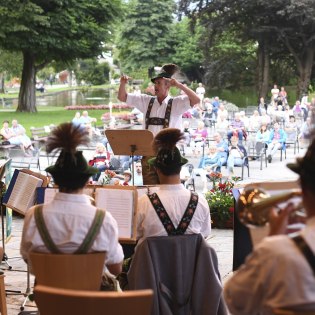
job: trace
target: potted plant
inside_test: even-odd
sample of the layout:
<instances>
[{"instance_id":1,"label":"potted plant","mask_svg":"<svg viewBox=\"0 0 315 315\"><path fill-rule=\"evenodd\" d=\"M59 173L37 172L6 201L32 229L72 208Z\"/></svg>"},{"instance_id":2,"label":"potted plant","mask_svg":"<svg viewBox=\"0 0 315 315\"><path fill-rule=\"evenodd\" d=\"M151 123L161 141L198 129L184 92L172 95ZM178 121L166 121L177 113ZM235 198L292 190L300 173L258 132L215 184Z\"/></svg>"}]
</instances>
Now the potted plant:
<instances>
[{"instance_id":1,"label":"potted plant","mask_svg":"<svg viewBox=\"0 0 315 315\"><path fill-rule=\"evenodd\" d=\"M234 177L230 180L228 180L222 183L216 181L221 180L222 176L216 175L217 180L213 180L213 186L211 190L204 195L209 205L212 223L212 227L223 228L233 228L234 201L232 193L232 189L237 181L241 179L238 177ZM211 175L210 173L210 178L215 178Z\"/></svg>"}]
</instances>

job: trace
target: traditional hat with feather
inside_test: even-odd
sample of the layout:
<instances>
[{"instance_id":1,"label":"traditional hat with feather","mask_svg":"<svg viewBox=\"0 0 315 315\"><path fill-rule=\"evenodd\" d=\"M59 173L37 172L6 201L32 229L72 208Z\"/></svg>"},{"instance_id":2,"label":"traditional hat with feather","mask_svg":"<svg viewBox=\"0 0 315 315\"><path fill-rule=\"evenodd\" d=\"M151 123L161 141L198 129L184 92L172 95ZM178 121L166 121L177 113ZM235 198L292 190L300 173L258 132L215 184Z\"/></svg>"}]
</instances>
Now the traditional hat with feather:
<instances>
[{"instance_id":1,"label":"traditional hat with feather","mask_svg":"<svg viewBox=\"0 0 315 315\"><path fill-rule=\"evenodd\" d=\"M148 160L148 164L160 168L171 169L175 167L181 166L187 163L188 161L186 158L182 157L179 150L176 146L176 143L184 138L184 134L180 130L176 128L169 128L161 130L155 137L153 144L154 151L157 152L157 156Z\"/></svg>"},{"instance_id":2,"label":"traditional hat with feather","mask_svg":"<svg viewBox=\"0 0 315 315\"><path fill-rule=\"evenodd\" d=\"M47 153L50 153L56 150L60 149L61 151L55 164L48 167L46 169L54 178L56 183L68 183L69 181L73 181L82 176L86 177L91 176L99 172L97 168L89 166L81 151L77 151L77 146L81 144L88 144L90 140L87 132L82 130L80 126L76 126L71 123L63 123L53 130L47 141L46 148Z\"/></svg>"},{"instance_id":3,"label":"traditional hat with feather","mask_svg":"<svg viewBox=\"0 0 315 315\"><path fill-rule=\"evenodd\" d=\"M155 80L159 78L166 78L170 79L175 73L179 71L179 67L177 65L173 64L166 64L162 66L160 73L158 73L155 77L151 78L151 80L154 84L155 82Z\"/></svg>"}]
</instances>

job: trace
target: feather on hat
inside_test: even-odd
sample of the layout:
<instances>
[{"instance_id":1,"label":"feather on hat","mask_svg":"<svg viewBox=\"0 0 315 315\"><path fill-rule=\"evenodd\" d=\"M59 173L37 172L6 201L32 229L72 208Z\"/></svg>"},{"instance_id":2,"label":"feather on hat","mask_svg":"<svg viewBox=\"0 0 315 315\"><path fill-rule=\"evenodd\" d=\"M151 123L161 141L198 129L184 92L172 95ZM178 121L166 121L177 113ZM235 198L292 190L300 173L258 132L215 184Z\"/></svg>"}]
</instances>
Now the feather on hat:
<instances>
[{"instance_id":1,"label":"feather on hat","mask_svg":"<svg viewBox=\"0 0 315 315\"><path fill-rule=\"evenodd\" d=\"M168 78L170 79L174 74L180 70L178 66L175 64L166 64L164 65L163 65L159 74L158 74L153 78L151 78L151 80L154 84L155 82L155 80L159 78Z\"/></svg>"}]
</instances>

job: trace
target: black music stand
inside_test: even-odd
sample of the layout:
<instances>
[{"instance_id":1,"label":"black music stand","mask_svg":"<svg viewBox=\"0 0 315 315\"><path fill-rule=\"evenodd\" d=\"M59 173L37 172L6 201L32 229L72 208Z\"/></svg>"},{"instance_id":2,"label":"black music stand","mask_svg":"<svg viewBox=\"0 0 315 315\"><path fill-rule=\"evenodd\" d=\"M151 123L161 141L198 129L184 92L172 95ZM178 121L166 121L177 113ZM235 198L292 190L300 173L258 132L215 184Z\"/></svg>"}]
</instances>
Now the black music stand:
<instances>
[{"instance_id":1,"label":"black music stand","mask_svg":"<svg viewBox=\"0 0 315 315\"><path fill-rule=\"evenodd\" d=\"M152 132L148 130L129 130L109 129L104 132L112 149L115 155L127 155L131 156L132 160L132 183L134 186L134 155L149 156L155 155L152 148L152 144L154 136Z\"/></svg>"},{"instance_id":2,"label":"black music stand","mask_svg":"<svg viewBox=\"0 0 315 315\"><path fill-rule=\"evenodd\" d=\"M1 220L2 229L1 227L2 237L3 256L1 262L4 262L7 266L10 271L12 268L12 267L8 262L8 256L6 255L5 248L5 238L4 219L4 211L5 207L3 203L3 201L4 193L6 189L6 185L3 181L3 178L6 172L6 168L9 167L10 163L11 163L11 159L8 159L1 165L0 170L0 196Z\"/></svg>"}]
</instances>

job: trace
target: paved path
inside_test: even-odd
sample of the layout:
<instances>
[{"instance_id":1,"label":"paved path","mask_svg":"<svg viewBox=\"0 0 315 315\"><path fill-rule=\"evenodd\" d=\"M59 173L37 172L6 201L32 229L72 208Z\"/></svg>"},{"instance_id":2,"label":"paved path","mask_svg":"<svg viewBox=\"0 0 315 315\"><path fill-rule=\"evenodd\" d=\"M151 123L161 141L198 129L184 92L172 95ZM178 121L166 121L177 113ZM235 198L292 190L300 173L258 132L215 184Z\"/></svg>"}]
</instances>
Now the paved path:
<instances>
[{"instance_id":1,"label":"paved path","mask_svg":"<svg viewBox=\"0 0 315 315\"><path fill-rule=\"evenodd\" d=\"M20 242L23 222L23 217L14 215L13 219L12 234L12 238L6 245L6 253L12 266L12 270L7 270L6 266L3 262L2 267L5 270L5 281L7 290L17 290L24 293L27 287L26 266L19 253ZM259 169L260 165L260 161L250 161L250 178L245 177L242 183L245 184L251 182L276 180L274 181L285 180L290 180L298 178L290 170L285 167L286 163L294 161L296 157L293 153L293 148L287 149L287 159L281 162L279 161L280 153L275 156L272 163L262 170ZM231 274L232 267L233 247L233 230L223 230L213 229L211 236L208 241L215 249L218 256L220 273L224 283L225 279ZM8 311L8 315L14 315L19 313L20 306L24 299L23 295L10 295L7 297ZM27 300L25 310L36 310L35 304ZM187 157L196 167L199 159L192 158L188 149ZM202 189L202 184L200 178L196 178L196 188L199 193ZM236 176L240 172L240 168L236 168ZM304 154L305 150L301 150L300 155ZM227 171L223 168L223 175ZM33 284L33 277L31 277L31 284ZM46 159L41 162L45 163Z\"/></svg>"}]
</instances>

